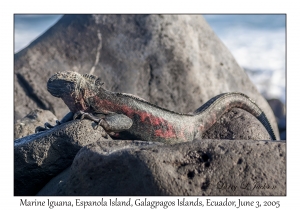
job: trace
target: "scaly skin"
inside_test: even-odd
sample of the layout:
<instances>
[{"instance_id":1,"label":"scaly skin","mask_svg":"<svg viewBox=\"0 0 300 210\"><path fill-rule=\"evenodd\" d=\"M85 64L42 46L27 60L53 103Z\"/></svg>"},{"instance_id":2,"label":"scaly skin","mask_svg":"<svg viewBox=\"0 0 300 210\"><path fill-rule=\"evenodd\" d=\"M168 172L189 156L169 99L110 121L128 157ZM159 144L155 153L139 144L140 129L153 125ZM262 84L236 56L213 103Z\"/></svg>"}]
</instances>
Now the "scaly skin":
<instances>
[{"instance_id":1,"label":"scaly skin","mask_svg":"<svg viewBox=\"0 0 300 210\"><path fill-rule=\"evenodd\" d=\"M260 108L250 99L246 95L239 93L228 93L219 95L211 99L192 114L183 114L174 112L157 106L137 97L127 94L112 92L103 88L99 78L91 75L81 75L75 72L60 72L52 76L49 80L47 84L48 91L54 96L61 98L69 108L71 112L75 113L75 118L83 113L98 114L112 114L112 113L125 115L132 120L132 126L125 131L115 133L115 137L135 139L140 139L146 141L154 141L166 143L174 143L187 141L191 141L196 138L201 138L203 133L207 130L225 113L233 108L240 108L245 110L253 115L264 125L272 140L276 140L273 130L267 118ZM88 118L97 122L101 121L102 125L105 118L100 120L96 117L87 114ZM120 119L119 124L124 123Z\"/></svg>"}]
</instances>

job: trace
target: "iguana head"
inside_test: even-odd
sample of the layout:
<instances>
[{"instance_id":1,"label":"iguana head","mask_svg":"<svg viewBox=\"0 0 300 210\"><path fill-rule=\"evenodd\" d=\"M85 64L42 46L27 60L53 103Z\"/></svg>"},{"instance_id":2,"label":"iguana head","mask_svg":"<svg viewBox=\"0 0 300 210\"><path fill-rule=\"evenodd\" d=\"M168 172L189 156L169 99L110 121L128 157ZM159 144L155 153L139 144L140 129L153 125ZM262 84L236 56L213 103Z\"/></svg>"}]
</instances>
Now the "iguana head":
<instances>
[{"instance_id":1,"label":"iguana head","mask_svg":"<svg viewBox=\"0 0 300 210\"><path fill-rule=\"evenodd\" d=\"M73 72L70 71L66 72L58 72L51 77L48 81L47 85L47 89L53 96L62 98L65 95L70 95L75 93L78 88L78 84L79 84L82 78L82 76L76 72Z\"/></svg>"},{"instance_id":2,"label":"iguana head","mask_svg":"<svg viewBox=\"0 0 300 210\"><path fill-rule=\"evenodd\" d=\"M99 79L92 75L82 75L76 72L67 71L65 72L59 72L55 74L48 80L47 85L47 89L53 96L61 98L73 113L80 110L87 110L89 107L88 98L93 96L95 88L102 85Z\"/></svg>"}]
</instances>

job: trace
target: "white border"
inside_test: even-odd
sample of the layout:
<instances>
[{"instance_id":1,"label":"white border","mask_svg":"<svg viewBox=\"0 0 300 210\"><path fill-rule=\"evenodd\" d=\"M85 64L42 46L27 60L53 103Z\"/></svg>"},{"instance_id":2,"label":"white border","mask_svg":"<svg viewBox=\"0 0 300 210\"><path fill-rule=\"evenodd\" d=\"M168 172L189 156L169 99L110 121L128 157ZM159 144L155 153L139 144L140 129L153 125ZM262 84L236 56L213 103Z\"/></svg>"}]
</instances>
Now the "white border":
<instances>
[{"instance_id":1,"label":"white border","mask_svg":"<svg viewBox=\"0 0 300 210\"><path fill-rule=\"evenodd\" d=\"M298 206L299 183L296 177L296 172L299 172L299 165L296 154L299 154L297 145L299 145L296 133L299 128L298 119L300 115L300 103L298 99L299 69L299 56L297 52L299 51L299 18L298 4L294 1L264 1L260 0L242 1L192 1L188 0L182 1L159 1L155 0L149 1L91 1L87 0L83 1L60 1L56 0L48 1L26 0L28 1L7 1L1 4L1 26L2 26L0 42L1 41L0 59L1 61L1 80L0 84L2 117L1 121L2 141L2 150L0 159L2 168L1 172L1 208L6 209L14 209L19 207L20 197L13 196L13 105L13 13L58 13L62 14L67 13L167 13L239 13L287 13L287 127L287 136L288 140L287 145L287 176L287 197L229 197L229 199L260 200L258 201L271 200L279 200L281 203L281 209ZM177 199L176 197L149 197L154 200ZM52 197L52 199L63 200L68 198L73 199L75 197ZM221 200L226 197L210 197L213 199L217 199ZM84 197L87 199L93 199L93 197ZM48 199L45 197L38 199ZM196 197L188 197L193 199ZM201 198L206 199L209 197Z\"/></svg>"}]
</instances>

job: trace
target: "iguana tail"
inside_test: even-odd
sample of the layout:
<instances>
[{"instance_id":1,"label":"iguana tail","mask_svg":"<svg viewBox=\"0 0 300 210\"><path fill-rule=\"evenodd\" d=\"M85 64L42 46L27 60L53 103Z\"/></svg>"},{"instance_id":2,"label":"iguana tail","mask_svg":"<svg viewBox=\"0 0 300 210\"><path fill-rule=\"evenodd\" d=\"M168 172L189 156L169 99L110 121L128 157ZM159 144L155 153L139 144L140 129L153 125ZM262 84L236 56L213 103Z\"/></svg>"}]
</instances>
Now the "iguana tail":
<instances>
[{"instance_id":1,"label":"iguana tail","mask_svg":"<svg viewBox=\"0 0 300 210\"><path fill-rule=\"evenodd\" d=\"M201 129L202 133L210 128L222 115L228 111L233 108L240 108L250 113L254 116L263 124L270 136L272 140L277 140L271 125L265 114L258 106L258 105L247 96L245 94L233 92L234 93L226 93L215 96L199 108L194 112L195 117L199 118L199 123L201 126L200 131Z\"/></svg>"}]
</instances>

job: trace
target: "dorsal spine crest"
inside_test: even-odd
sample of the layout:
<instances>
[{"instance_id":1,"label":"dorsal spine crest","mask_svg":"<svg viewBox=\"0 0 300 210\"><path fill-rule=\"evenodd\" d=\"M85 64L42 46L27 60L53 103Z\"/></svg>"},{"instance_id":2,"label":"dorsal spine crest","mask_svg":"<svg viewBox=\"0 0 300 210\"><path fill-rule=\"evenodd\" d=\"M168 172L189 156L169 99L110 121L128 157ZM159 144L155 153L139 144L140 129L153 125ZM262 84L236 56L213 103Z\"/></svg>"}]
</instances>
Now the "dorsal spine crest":
<instances>
[{"instance_id":1,"label":"dorsal spine crest","mask_svg":"<svg viewBox=\"0 0 300 210\"><path fill-rule=\"evenodd\" d=\"M93 75L87 74L83 74L85 75L82 75L85 79L92 83L93 83L97 86L102 86L104 83L101 82L100 78L97 77Z\"/></svg>"}]
</instances>

